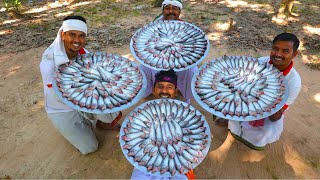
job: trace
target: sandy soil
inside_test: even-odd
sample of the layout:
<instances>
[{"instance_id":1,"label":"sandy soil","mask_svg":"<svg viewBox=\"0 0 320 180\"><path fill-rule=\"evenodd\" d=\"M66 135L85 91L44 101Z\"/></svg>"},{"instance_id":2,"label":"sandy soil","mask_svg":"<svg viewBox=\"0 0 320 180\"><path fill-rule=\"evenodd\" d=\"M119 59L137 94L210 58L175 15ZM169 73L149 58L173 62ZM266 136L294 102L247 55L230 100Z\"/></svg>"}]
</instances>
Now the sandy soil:
<instances>
[{"instance_id":1,"label":"sandy soil","mask_svg":"<svg viewBox=\"0 0 320 180\"><path fill-rule=\"evenodd\" d=\"M98 152L83 156L59 134L48 119L43 107L42 81L38 66L40 62L41 55L46 47L42 47L14 54L0 55L1 80L0 84L1 104L0 109L1 113L0 120L0 177L25 178L116 178L125 179L130 177L133 167L125 158L118 143L118 132L97 130L96 133L100 143ZM211 128L212 136L211 148L206 158L195 170L197 178L213 179L218 178L304 178L320 178L320 136L319 132L320 126L318 122L320 115L319 111L320 103L319 99L316 101L315 97L319 97L320 86L317 82L320 72L307 69L299 57L295 61L295 67L301 75L303 86L298 98L286 114L285 129L280 140L270 145L260 154L253 153L244 145L236 141L230 146L230 141L225 141L227 134L227 129L214 125L211 115L204 110L194 100L192 104L204 114ZM242 54L247 55L254 53L249 51L243 52L236 50L231 54L223 47L219 46L211 49L206 61L225 54L230 55ZM132 59L128 46L121 48L107 48L108 52L117 53ZM131 111L133 107L124 111L124 115ZM269 55L267 51L260 55ZM142 99L138 104L143 103Z\"/></svg>"},{"instance_id":2,"label":"sandy soil","mask_svg":"<svg viewBox=\"0 0 320 180\"><path fill-rule=\"evenodd\" d=\"M14 18L0 11L0 88L0 178L75 178L79 179L90 178L126 179L130 177L133 167L125 158L119 145L118 132L110 131L96 130L96 134L100 143L98 152L83 156L59 134L48 119L43 106L43 88L39 65L43 51L52 42L61 23L59 20L73 10L89 19L90 27L90 34L87 47L95 51L105 51L121 55L134 60L130 52L128 43L132 33L159 14L159 10L138 1L119 1L110 6L107 1L92 1L91 7L84 3L80 6L67 5L56 7L50 5L51 9L30 13L25 17L16 21L4 23ZM189 0L182 16L186 21L195 23L205 31L210 39L212 44L209 54L204 62L223 55L230 55L265 56L269 54L268 50L269 44L274 36L280 32L290 31L298 34L303 41L302 53L295 61L295 67L301 76L303 85L300 94L295 102L286 113L285 128L280 140L273 144L267 146L265 150L259 153L255 153L239 142L230 140L226 128L215 126L212 120L212 115L207 112L193 100L191 104L204 114L211 128L212 140L210 150L204 161L195 169L196 177L206 179L294 179L298 178L305 179L320 178L320 117L320 86L318 82L320 71L312 71L306 66L312 59L319 60L319 55L316 50L319 46L319 35L309 33L318 27L319 19L319 7L305 1L300 1L304 4L295 9L302 15L279 24L274 21L275 14L272 7L257 0L251 3L240 0L232 0L210 1L219 3L204 4L209 1ZM124 9L132 11L128 14L122 14L115 18L113 12ZM235 23L229 31L227 26L231 19L235 19ZM124 117L135 107L131 107L123 112ZM105 25L102 20L107 17L112 19ZM36 4L39 8L47 2L43 1ZM273 5L274 1L264 1ZM33 5L29 5L26 10L31 9ZM137 105L141 104L145 100L141 100ZM231 4L238 1L237 5ZM256 26L255 22L261 25Z\"/></svg>"}]
</instances>

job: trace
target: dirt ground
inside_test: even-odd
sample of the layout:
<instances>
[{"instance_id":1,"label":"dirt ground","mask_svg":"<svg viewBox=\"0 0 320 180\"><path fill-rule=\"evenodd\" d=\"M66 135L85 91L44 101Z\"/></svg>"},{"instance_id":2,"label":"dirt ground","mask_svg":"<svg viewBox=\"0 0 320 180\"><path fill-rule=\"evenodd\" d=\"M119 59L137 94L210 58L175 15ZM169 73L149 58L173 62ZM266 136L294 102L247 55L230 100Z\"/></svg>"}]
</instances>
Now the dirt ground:
<instances>
[{"instance_id":1,"label":"dirt ground","mask_svg":"<svg viewBox=\"0 0 320 180\"><path fill-rule=\"evenodd\" d=\"M55 21L49 18L51 12L55 14L71 11L76 14L82 14L85 10L89 12L89 8L71 9L73 4L54 9L48 10L40 14L49 14L47 20L34 18L35 14L26 19L19 20L20 24L14 26L15 23L4 24L9 19L14 19L10 16L1 16L0 45L0 178L14 178L19 179L32 178L49 178L60 179L65 178L88 179L102 178L113 179L126 179L130 178L133 167L125 158L119 145L118 132L112 131L96 130L96 134L99 141L99 151L88 155L82 155L59 134L48 119L43 106L43 88L39 65L42 53L54 38L59 27L61 16L55 16ZM212 120L212 116L193 100L191 104L204 114L211 128L212 140L210 150L204 161L195 169L196 177L202 179L320 179L320 173L320 116L320 86L318 82L320 71L310 69L309 64L312 58L316 61L318 57L314 49L307 47L318 46L313 39L319 39L318 35L310 36L299 31L303 26L290 21L288 27L294 32L300 32L303 42L301 53L294 61L295 67L302 79L302 88L298 97L295 102L286 113L284 130L280 140L267 146L265 150L259 153L255 153L242 144L236 141L232 143L227 136L227 128L215 126ZM221 2L232 2L230 1L218 1L212 4L191 4L198 1L188 1L183 17L189 21L194 20L211 38L212 46L209 54L204 62L223 55L245 55L257 57L269 55L268 46L273 36L284 28L279 26L272 28L264 24L265 30L257 30L260 34L252 37L242 35L248 31L239 24L246 22L236 18L244 18L246 6L241 6L240 0L236 7L231 8L229 16L221 12L227 10L216 9L219 18L198 14L205 10L209 11L212 6L222 6ZM92 51L105 51L121 55L130 59L134 60L130 52L128 43L132 33L154 17L159 11L154 8L146 7L138 1L134 6L149 9L150 13L141 13L131 19L119 17L114 24L114 29L109 29L103 24L94 24L89 37L88 46ZM233 29L226 30L222 28L230 21L230 16L239 23L234 25ZM41 21L46 25L31 26L32 21ZM94 20L95 13L91 16L90 22L100 22L99 18ZM233 16L235 12L244 12L243 17ZM131 111L134 107L123 111L124 116ZM260 39L259 43L252 42L254 37ZM259 15L258 20L271 17ZM271 7L266 6L261 12L267 11ZM122 17L126 17L133 14L124 14ZM124 7L130 6L124 1ZM137 105L146 101L142 99ZM204 20L196 21L196 17ZM313 28L317 26L309 22ZM36 5L41 6L46 2L41 3ZM307 7L318 9L311 5ZM304 16L300 16L301 23Z\"/></svg>"}]
</instances>

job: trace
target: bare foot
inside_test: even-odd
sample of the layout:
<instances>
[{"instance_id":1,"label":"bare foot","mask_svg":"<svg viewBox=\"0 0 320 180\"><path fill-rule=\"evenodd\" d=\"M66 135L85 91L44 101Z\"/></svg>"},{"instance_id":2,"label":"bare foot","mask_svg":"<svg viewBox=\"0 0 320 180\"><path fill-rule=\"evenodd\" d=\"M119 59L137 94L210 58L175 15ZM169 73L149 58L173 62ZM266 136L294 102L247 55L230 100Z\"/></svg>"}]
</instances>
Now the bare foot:
<instances>
[{"instance_id":1,"label":"bare foot","mask_svg":"<svg viewBox=\"0 0 320 180\"><path fill-rule=\"evenodd\" d=\"M223 162L226 158L228 154L229 149L230 149L232 144L234 140L233 136L229 132L226 139L222 145L217 149L212 151L208 154L210 158L218 162Z\"/></svg>"},{"instance_id":2,"label":"bare foot","mask_svg":"<svg viewBox=\"0 0 320 180\"><path fill-rule=\"evenodd\" d=\"M245 151L242 157L242 161L249 162L247 161L252 162L259 162L264 159L265 155L263 151L259 151L250 149L250 151L249 149L246 153Z\"/></svg>"}]
</instances>

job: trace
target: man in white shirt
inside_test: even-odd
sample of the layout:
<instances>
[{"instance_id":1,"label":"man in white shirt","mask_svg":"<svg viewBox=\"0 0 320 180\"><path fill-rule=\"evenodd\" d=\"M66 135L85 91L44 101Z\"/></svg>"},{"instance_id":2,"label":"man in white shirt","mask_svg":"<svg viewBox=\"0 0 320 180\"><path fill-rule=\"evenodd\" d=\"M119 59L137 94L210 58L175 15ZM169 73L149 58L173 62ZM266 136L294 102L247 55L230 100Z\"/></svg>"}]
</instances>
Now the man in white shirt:
<instances>
[{"instance_id":1,"label":"man in white shirt","mask_svg":"<svg viewBox=\"0 0 320 180\"><path fill-rule=\"evenodd\" d=\"M272 49L269 57L258 58L260 62L263 62L273 64L273 66L283 73L288 84L287 89L288 87L289 92L288 99L286 103L279 111L272 115L266 118L260 120L248 122L230 121L229 119L228 126L232 136L254 150L263 150L266 145L277 141L280 137L283 130L284 117L284 113L288 106L292 104L298 95L300 91L301 87L301 79L298 73L293 67L293 60L298 54L299 41L297 37L290 33L283 33L278 35L277 35L273 41Z\"/></svg>"},{"instance_id":2,"label":"man in white shirt","mask_svg":"<svg viewBox=\"0 0 320 180\"><path fill-rule=\"evenodd\" d=\"M65 138L83 154L91 153L97 150L98 146L98 142L92 128L94 126L104 129L115 129L119 130L120 125L116 123L121 119L121 112L101 115L81 112L73 109L59 100L52 87L54 80L55 70L62 64L67 63L78 55L87 53L87 51L83 48L86 41L87 27L86 20L80 16L67 16L64 20L62 25L57 34L57 36L53 43L46 49L42 57L42 60L40 64L40 69L42 76L44 88L45 105L45 109L49 118L53 124Z\"/></svg>"},{"instance_id":3,"label":"man in white shirt","mask_svg":"<svg viewBox=\"0 0 320 180\"><path fill-rule=\"evenodd\" d=\"M193 76L198 69L198 67L196 66L184 71L182 71L176 72L178 78L177 85L178 89L179 89L184 99L187 103L190 103L190 99L193 97L191 89L191 81ZM180 19L179 19L181 11L183 7L181 0L164 0L162 4L162 14L158 16L155 20L182 20ZM143 65L140 65L141 71L142 69L145 74L147 79L147 86L144 97L146 97L152 93L153 86L155 81L155 75L161 70L154 70Z\"/></svg>"}]
</instances>

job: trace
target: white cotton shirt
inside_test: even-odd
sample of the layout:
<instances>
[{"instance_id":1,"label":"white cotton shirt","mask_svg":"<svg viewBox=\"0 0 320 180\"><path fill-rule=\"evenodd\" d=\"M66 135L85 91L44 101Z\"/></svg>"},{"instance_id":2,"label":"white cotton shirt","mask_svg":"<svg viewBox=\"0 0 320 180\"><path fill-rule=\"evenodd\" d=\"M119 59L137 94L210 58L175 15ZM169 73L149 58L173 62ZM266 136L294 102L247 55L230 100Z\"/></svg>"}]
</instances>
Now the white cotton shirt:
<instances>
[{"instance_id":1,"label":"white cotton shirt","mask_svg":"<svg viewBox=\"0 0 320 180\"><path fill-rule=\"evenodd\" d=\"M267 144L273 143L279 139L283 130L283 126L284 114L280 119L274 122L270 121L269 118L265 118L264 122L264 126L254 127L249 124L249 122L244 122L234 121L230 120L228 123L228 127L231 132L239 136L256 146L261 147L265 146ZM285 77L285 78L288 83L289 94L286 104L289 105L293 104L294 101L298 95L301 89L301 79L299 75L296 70L293 67ZM269 56L267 57L258 58L259 62L265 63L269 62L270 58Z\"/></svg>"},{"instance_id":2,"label":"white cotton shirt","mask_svg":"<svg viewBox=\"0 0 320 180\"><path fill-rule=\"evenodd\" d=\"M51 57L47 55L43 55L42 60L40 64L40 71L42 75L44 91L44 96L45 100L44 104L46 112L49 113L69 112L75 110L65 104L60 100L56 94L53 89L53 87L49 87L47 86L54 83L55 71L55 62L52 57ZM47 49L53 48L53 46L51 46ZM84 51L88 52L87 50Z\"/></svg>"}]
</instances>

